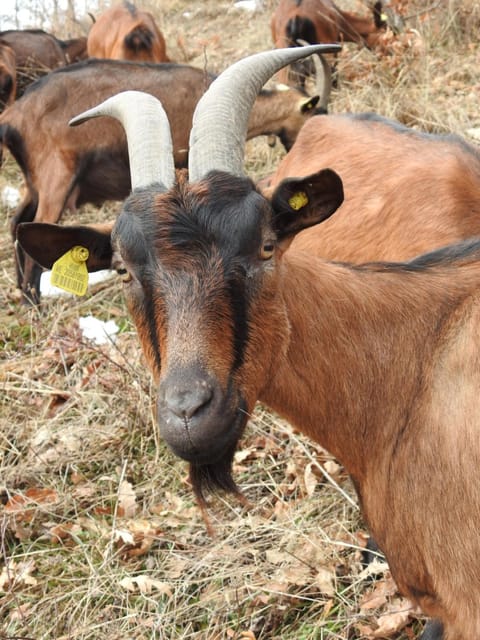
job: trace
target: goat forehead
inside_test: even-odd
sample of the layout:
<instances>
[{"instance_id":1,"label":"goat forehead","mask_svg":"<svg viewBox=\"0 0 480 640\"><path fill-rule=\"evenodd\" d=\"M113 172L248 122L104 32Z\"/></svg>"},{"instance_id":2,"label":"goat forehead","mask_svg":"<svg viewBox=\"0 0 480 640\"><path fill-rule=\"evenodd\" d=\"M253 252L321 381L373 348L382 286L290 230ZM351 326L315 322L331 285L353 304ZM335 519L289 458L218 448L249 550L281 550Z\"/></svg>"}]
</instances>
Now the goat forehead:
<instances>
[{"instance_id":1,"label":"goat forehead","mask_svg":"<svg viewBox=\"0 0 480 640\"><path fill-rule=\"evenodd\" d=\"M186 258L204 261L207 256L220 256L225 260L246 257L256 252L264 236L268 232L271 215L270 204L252 187L250 182L240 178L240 189L237 180L230 176L233 186L229 189L213 180L187 189L174 189L165 194L140 193L130 198L118 220L114 234L115 239L120 245L121 251L125 258L135 263L140 263L155 255L162 263L170 262L169 258L181 257L183 265Z\"/></svg>"}]
</instances>

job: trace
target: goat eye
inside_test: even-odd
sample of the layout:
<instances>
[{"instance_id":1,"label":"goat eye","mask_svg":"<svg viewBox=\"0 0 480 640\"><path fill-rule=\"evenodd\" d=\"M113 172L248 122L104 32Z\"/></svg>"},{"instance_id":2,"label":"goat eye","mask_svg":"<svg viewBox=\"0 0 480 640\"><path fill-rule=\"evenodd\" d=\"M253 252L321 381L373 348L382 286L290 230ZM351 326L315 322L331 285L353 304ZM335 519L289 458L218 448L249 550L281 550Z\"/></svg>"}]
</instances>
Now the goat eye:
<instances>
[{"instance_id":1,"label":"goat eye","mask_svg":"<svg viewBox=\"0 0 480 640\"><path fill-rule=\"evenodd\" d=\"M263 260L267 260L271 259L274 253L275 246L273 242L266 242L262 247L260 251L260 258Z\"/></svg>"},{"instance_id":2,"label":"goat eye","mask_svg":"<svg viewBox=\"0 0 480 640\"><path fill-rule=\"evenodd\" d=\"M125 267L120 267L116 269L117 274L119 275L122 281L126 283L127 282L131 281L132 277L131 275Z\"/></svg>"}]
</instances>

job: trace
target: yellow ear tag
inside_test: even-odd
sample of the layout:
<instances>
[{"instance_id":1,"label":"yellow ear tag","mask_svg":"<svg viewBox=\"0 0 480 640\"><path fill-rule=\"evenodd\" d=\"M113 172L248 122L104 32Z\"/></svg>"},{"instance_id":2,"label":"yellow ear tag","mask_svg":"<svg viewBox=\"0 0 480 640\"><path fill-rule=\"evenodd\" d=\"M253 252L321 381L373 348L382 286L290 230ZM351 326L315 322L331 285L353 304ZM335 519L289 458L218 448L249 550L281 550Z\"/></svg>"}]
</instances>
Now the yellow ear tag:
<instances>
[{"instance_id":1,"label":"yellow ear tag","mask_svg":"<svg viewBox=\"0 0 480 640\"><path fill-rule=\"evenodd\" d=\"M388 17L385 13L381 13L380 18L382 22L386 22L388 21Z\"/></svg>"},{"instance_id":2,"label":"yellow ear tag","mask_svg":"<svg viewBox=\"0 0 480 640\"><path fill-rule=\"evenodd\" d=\"M308 198L305 192L301 191L292 195L288 201L293 210L298 210L305 206L308 202Z\"/></svg>"},{"instance_id":3,"label":"yellow ear tag","mask_svg":"<svg viewBox=\"0 0 480 640\"><path fill-rule=\"evenodd\" d=\"M52 266L51 280L51 284L68 292L78 296L82 296L86 293L88 284L88 272L86 264L89 254L88 248L80 246L75 246L58 259Z\"/></svg>"}]
</instances>

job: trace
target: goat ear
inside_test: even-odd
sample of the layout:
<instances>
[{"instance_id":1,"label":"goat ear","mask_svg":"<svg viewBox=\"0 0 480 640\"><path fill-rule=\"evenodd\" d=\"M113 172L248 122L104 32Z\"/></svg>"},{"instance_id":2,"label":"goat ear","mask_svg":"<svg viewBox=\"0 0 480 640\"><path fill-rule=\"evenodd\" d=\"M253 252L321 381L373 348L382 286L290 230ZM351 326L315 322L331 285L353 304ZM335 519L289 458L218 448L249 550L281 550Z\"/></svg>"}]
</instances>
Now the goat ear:
<instances>
[{"instance_id":1,"label":"goat ear","mask_svg":"<svg viewBox=\"0 0 480 640\"><path fill-rule=\"evenodd\" d=\"M383 9L383 5L382 1L378 1L374 3L372 11L374 22L376 28L379 29L386 27L388 22L385 14Z\"/></svg>"},{"instance_id":2,"label":"goat ear","mask_svg":"<svg viewBox=\"0 0 480 640\"><path fill-rule=\"evenodd\" d=\"M314 109L318 103L320 99L320 95L316 95L311 97L303 102L302 103L300 109L301 113L306 113Z\"/></svg>"},{"instance_id":3,"label":"goat ear","mask_svg":"<svg viewBox=\"0 0 480 640\"><path fill-rule=\"evenodd\" d=\"M94 271L110 268L112 259L111 234L113 223L103 225L81 226L62 226L54 224L32 222L19 224L17 228L17 242L26 253L42 267L50 269L55 261L75 246L81 246L87 248L90 253L86 263L88 271Z\"/></svg>"},{"instance_id":4,"label":"goat ear","mask_svg":"<svg viewBox=\"0 0 480 640\"><path fill-rule=\"evenodd\" d=\"M305 228L318 224L333 214L342 203L344 198L342 180L332 169L325 169L304 178L287 178L280 183L273 193L271 202L273 210L272 224L279 240L290 238Z\"/></svg>"}]
</instances>

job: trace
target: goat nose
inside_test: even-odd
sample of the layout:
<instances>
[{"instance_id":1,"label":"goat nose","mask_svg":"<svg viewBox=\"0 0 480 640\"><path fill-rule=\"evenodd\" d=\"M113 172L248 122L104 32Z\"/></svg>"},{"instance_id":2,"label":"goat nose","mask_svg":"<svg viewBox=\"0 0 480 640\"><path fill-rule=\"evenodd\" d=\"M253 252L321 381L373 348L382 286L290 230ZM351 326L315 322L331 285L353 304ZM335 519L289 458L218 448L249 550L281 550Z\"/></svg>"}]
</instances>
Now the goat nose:
<instances>
[{"instance_id":1,"label":"goat nose","mask_svg":"<svg viewBox=\"0 0 480 640\"><path fill-rule=\"evenodd\" d=\"M165 404L169 411L181 418L189 420L202 408L206 406L211 400L213 396L213 387L208 381L203 380L193 382L188 388L174 385L167 390L165 394Z\"/></svg>"}]
</instances>

